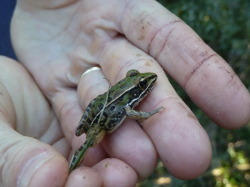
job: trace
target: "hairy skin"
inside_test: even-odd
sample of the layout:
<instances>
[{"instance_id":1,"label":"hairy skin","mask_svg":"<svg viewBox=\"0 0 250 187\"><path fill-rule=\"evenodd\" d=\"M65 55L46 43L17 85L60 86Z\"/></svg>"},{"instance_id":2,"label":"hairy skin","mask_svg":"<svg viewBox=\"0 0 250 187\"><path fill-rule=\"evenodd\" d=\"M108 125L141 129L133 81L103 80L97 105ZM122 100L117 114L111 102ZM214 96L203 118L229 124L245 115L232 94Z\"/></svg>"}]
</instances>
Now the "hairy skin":
<instances>
[{"instance_id":1,"label":"hairy skin","mask_svg":"<svg viewBox=\"0 0 250 187\"><path fill-rule=\"evenodd\" d=\"M150 71L157 73L159 78L153 91L139 107L142 111L150 111L158 107L163 106L165 110L143 122L143 129L139 127L135 121L127 120L119 129L109 136L99 145L88 152L84 164L91 168L79 168L72 172L68 177L59 173L67 169L67 164L65 160L61 165L51 162L55 173L47 176L50 180L53 176L61 176L56 186L60 186L65 182L66 186L80 186L84 184L91 184L107 186L134 186L139 179L147 178L153 171L159 156L169 171L175 176L182 179L192 179L202 174L209 165L211 157L211 147L208 136L194 115L176 93L166 77L165 71L171 76L182 86L197 105L220 126L231 129L241 127L250 120L250 97L247 90L226 62L200 39L195 32L177 17L153 0L111 0L107 1L93 0L59 0L55 1L25 0L19 0L12 21L12 41L19 60L25 65L50 103L60 123L60 127L50 129L52 125L45 125L41 127L40 135L46 134L42 140L48 144L53 145L48 139L65 139L61 147L70 145L73 149L77 149L84 141L84 137L78 138L73 134L82 114L82 108L85 108L92 99L109 88L109 83L113 85L124 77L127 71L131 69L138 69L142 72ZM36 176L41 176L31 180L41 185L46 167L36 172ZM80 79L81 73L94 66L100 66L102 71L94 71L85 75ZM61 150L58 145L59 152L67 158L68 150ZM33 136L30 131L29 136Z\"/></svg>"}]
</instances>

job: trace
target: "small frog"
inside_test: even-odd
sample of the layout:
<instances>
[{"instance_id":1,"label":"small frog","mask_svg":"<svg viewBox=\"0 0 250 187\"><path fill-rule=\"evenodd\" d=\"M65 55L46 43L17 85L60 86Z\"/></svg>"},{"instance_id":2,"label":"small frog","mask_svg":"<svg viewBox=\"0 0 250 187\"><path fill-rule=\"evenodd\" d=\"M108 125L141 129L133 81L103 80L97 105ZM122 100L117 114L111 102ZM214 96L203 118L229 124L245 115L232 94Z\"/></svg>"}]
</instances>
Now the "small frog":
<instances>
[{"instance_id":1,"label":"small frog","mask_svg":"<svg viewBox=\"0 0 250 187\"><path fill-rule=\"evenodd\" d=\"M83 115L75 132L76 136L80 136L81 134L86 133L86 140L84 144L73 154L69 164L69 168L70 172L78 166L82 162L83 158L86 153L88 148L93 146L99 143L105 136L107 134L111 133L118 128L126 117L132 118L141 121L147 119L151 116L159 112L162 107L156 109L150 112L137 111L132 109L152 90L155 81L156 83L157 75L154 73L149 72L147 73L141 73L136 70L129 70L126 75L126 77L113 86L106 92L98 96L90 102Z\"/></svg>"}]
</instances>

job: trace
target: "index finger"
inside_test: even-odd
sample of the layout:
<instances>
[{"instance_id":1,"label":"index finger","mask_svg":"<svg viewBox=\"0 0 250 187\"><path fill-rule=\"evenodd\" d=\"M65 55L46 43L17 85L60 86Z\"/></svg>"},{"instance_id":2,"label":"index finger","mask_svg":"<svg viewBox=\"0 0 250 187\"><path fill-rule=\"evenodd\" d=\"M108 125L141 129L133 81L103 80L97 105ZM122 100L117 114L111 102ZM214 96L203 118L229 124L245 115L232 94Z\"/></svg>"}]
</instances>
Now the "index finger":
<instances>
[{"instance_id":1,"label":"index finger","mask_svg":"<svg viewBox=\"0 0 250 187\"><path fill-rule=\"evenodd\" d=\"M159 4L154 1L130 1L126 9L123 13L126 15L120 24L121 31L132 43L146 52L156 59L160 63L167 73L173 77L185 90L194 102L210 117L218 124L227 128L236 128L241 126L248 122L250 118L250 96L248 91L231 68L223 59L201 40L199 36L188 26L177 17Z\"/></svg>"}]
</instances>

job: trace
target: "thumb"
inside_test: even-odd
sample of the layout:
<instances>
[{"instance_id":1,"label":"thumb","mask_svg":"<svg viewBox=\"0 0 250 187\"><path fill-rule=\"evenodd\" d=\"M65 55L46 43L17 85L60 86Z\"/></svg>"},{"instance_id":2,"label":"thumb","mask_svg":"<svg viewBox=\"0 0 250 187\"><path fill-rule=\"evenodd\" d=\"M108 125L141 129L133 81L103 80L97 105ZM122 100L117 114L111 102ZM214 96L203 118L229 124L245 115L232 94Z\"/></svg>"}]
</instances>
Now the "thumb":
<instances>
[{"instance_id":1,"label":"thumb","mask_svg":"<svg viewBox=\"0 0 250 187\"><path fill-rule=\"evenodd\" d=\"M0 121L0 143L1 141L0 150L0 167L2 178L0 186L26 186L24 187L33 186L63 186L66 181L68 173L67 166L67 161L57 152L50 146L37 140L33 138L23 136L14 131L9 125L5 124L4 121Z\"/></svg>"},{"instance_id":2,"label":"thumb","mask_svg":"<svg viewBox=\"0 0 250 187\"><path fill-rule=\"evenodd\" d=\"M37 117L41 112L42 105L35 104L40 108L39 113L33 107L29 111L33 110L32 115L36 115L37 121L33 120L30 120L30 116L26 114L27 108L23 103L28 100L23 97L22 89L20 92L20 87L27 90L28 88L31 92L38 93L32 89L32 83L22 69L17 67L16 63L9 61L0 57L1 74L0 79L0 175L1 173L0 181L0 186L9 187L17 186L18 187L26 186L24 187L57 186L63 186L67 179L68 171L67 162L64 157L57 152L50 146L35 139L30 137L24 136L16 132L13 128L21 128L16 125L18 120L20 124L25 124L29 121L38 123L33 127L34 131L30 131L30 134L37 135L33 133L38 131L40 121L42 117ZM38 94L34 94L33 98L37 98L36 103L41 99ZM23 81L20 77L18 80L17 75L23 76ZM13 95L9 94L8 89L11 90ZM46 118L46 115L40 115L44 118ZM26 97L32 98L31 94ZM15 108L14 104L20 106ZM17 118L21 116L23 120ZM46 110L45 106L42 110ZM17 87L13 82L16 83Z\"/></svg>"}]
</instances>

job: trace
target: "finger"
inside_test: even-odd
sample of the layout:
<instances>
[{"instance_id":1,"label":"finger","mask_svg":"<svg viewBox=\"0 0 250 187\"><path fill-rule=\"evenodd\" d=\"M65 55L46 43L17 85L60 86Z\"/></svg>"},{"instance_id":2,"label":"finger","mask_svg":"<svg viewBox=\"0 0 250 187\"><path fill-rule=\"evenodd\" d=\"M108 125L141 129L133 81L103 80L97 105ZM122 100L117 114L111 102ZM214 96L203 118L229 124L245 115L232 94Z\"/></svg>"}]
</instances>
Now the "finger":
<instances>
[{"instance_id":1,"label":"finger","mask_svg":"<svg viewBox=\"0 0 250 187\"><path fill-rule=\"evenodd\" d=\"M210 163L211 155L211 147L208 136L194 115L178 96L175 92L161 68L155 60L140 50L121 38L106 47L105 56L101 56L101 66L104 73L111 82L118 79L119 80L125 75L126 71L133 69L137 69L143 72L155 72L158 76L155 87L146 99L141 102L139 109L143 111L151 111L159 107L164 107L163 111L151 117L143 123L143 127L153 141L161 159L167 168L176 176L184 179L196 177L205 171ZM134 146L131 147L131 152L135 152ZM126 142L133 142L128 137ZM118 146L122 147L123 143ZM142 151L140 155L144 155ZM125 56L121 54L126 54Z\"/></svg>"},{"instance_id":2,"label":"finger","mask_svg":"<svg viewBox=\"0 0 250 187\"><path fill-rule=\"evenodd\" d=\"M140 180L144 179L150 176L153 172L157 164L158 156L154 145L146 133L144 132L136 121L127 119L115 132L109 135L104 139L103 144L105 149L111 157L120 159L132 167L136 172Z\"/></svg>"},{"instance_id":3,"label":"finger","mask_svg":"<svg viewBox=\"0 0 250 187\"><path fill-rule=\"evenodd\" d=\"M67 89L60 92L57 92L53 98L52 97L52 102L54 106L57 115L60 121L62 129L68 142L70 142L70 146L71 145L73 150L76 150L84 143L85 139L85 135L78 137L75 136L75 130L78 124L83 112L78 100L76 91L73 89ZM90 166L96 163L106 156L106 155L101 146L99 146L92 149L88 152L92 153L90 157L87 155L85 160L88 166ZM97 154L94 157L93 154Z\"/></svg>"},{"instance_id":4,"label":"finger","mask_svg":"<svg viewBox=\"0 0 250 187\"><path fill-rule=\"evenodd\" d=\"M1 89L6 90L6 95L9 95L10 99L7 103L13 103L13 108L15 116L9 119L15 119L16 121L9 124L15 125L14 127L20 134L34 137L44 142L52 145L53 144L62 138L62 133L57 119L48 102L37 86L32 78L24 68L20 64L13 60L9 58L1 56L0 59L0 68L2 72L0 75L0 82L4 88ZM10 109L7 105L5 109Z\"/></svg>"},{"instance_id":5,"label":"finger","mask_svg":"<svg viewBox=\"0 0 250 187\"><path fill-rule=\"evenodd\" d=\"M12 121L8 123L12 125L16 130L23 135L31 136L36 138L45 143L52 145L59 152L66 157L69 153L69 148L68 144L63 137L62 132L57 119L52 110L51 107L30 76L27 72L20 64L13 60L6 57L0 57L0 68L2 72L0 76L0 81L2 84L1 91L6 90L5 96L10 98L8 99L3 99L6 105L5 109L10 110L7 114L15 114L15 116L9 117ZM13 108L11 108L10 103L13 103Z\"/></svg>"},{"instance_id":6,"label":"finger","mask_svg":"<svg viewBox=\"0 0 250 187\"><path fill-rule=\"evenodd\" d=\"M90 102L92 100L100 94L106 92L109 87L109 83L108 81L103 75L100 69L101 68L93 67L86 71L81 77L78 84L77 93L79 100L79 102L83 109L86 110L88 105ZM89 148L88 152L84 159L84 165L88 166L92 166L103 159L106 158L107 155L105 151L102 147L101 145L96 145L96 146ZM74 140L75 150L79 148L83 144L86 139L86 135L82 135L80 138L76 136L74 136ZM78 123L77 126L79 124L79 120L78 119ZM82 118L83 113L83 111L81 116Z\"/></svg>"},{"instance_id":7,"label":"finger","mask_svg":"<svg viewBox=\"0 0 250 187\"><path fill-rule=\"evenodd\" d=\"M67 178L68 171L67 164L66 160L50 146L46 144L40 142L32 138L27 137L19 135L11 129L4 119L5 114L1 114L0 127L0 138L1 146L0 150L1 154L1 161L0 167L2 175L1 186L41 186L45 185L50 186L63 186Z\"/></svg>"},{"instance_id":8,"label":"finger","mask_svg":"<svg viewBox=\"0 0 250 187\"><path fill-rule=\"evenodd\" d=\"M2 175L1 186L39 186L43 185L54 186L63 186L66 180L68 171L67 168L67 163L65 159L51 147L32 138L22 136L14 131L11 127L15 127L16 121L19 121L14 108L13 101L7 89L0 82L0 140L1 144L0 151L1 155L0 166L1 173ZM8 82L11 83L7 86L10 86L12 82ZM57 178L59 174L60 178Z\"/></svg>"},{"instance_id":9,"label":"finger","mask_svg":"<svg viewBox=\"0 0 250 187\"><path fill-rule=\"evenodd\" d=\"M82 76L78 84L78 87L77 92L78 96L81 106L85 109L92 100L99 95L102 94L107 91L110 86L109 81L103 74L101 69L99 68L92 68Z\"/></svg>"},{"instance_id":10,"label":"finger","mask_svg":"<svg viewBox=\"0 0 250 187\"><path fill-rule=\"evenodd\" d=\"M106 86L108 89L108 83L99 71L94 71L88 73L83 76L85 78L79 78L78 85L78 91L76 92L75 88L65 88L55 93L51 100L57 115L61 121L63 130L67 138L70 140L75 136L75 130L77 126L82 115L84 107L86 109L88 103L95 97L99 94L104 92L104 89L106 92ZM85 89L85 87L89 87L89 85L93 85L97 91L93 92L89 89ZM87 94L86 90L92 92ZM98 85L95 84L100 84Z\"/></svg>"},{"instance_id":11,"label":"finger","mask_svg":"<svg viewBox=\"0 0 250 187\"><path fill-rule=\"evenodd\" d=\"M149 176L152 172L156 165L157 161L157 155L154 147L148 136L146 134L138 125L136 122L130 120L124 123L123 127L110 136L106 137L106 140L104 144L105 149L110 156L113 157L118 158L124 161L135 169L137 173L140 178L145 178ZM100 70L96 71L90 72L82 77L79 83L78 88L78 92L80 100L83 106L86 107L89 102L98 95L107 91L108 89L108 82ZM141 159L142 153L147 155L147 158ZM128 139L132 139L136 136L136 139L132 141L128 141ZM89 152L86 157L86 159L88 158ZM92 158L97 156L92 155ZM132 150L131 147L135 147Z\"/></svg>"},{"instance_id":12,"label":"finger","mask_svg":"<svg viewBox=\"0 0 250 187\"><path fill-rule=\"evenodd\" d=\"M15 117L14 106L12 106L12 100L8 92L5 87L0 84L1 102L0 129L0 142L4 142L1 147L0 152L3 153L1 157L2 159L1 170L3 175L6 176L2 182L3 186L40 186L44 185L53 186L63 186L67 178L68 170L68 165L66 160L51 147L34 139L19 135L10 128L10 124L15 124ZM61 139L53 144L56 149L64 155L68 155L68 150L67 143L65 139ZM88 178L88 183L93 183L97 180L92 177ZM49 138L48 134L44 133L46 134L40 138L46 141L48 141L45 137ZM12 86L8 80L8 90L11 90L10 86ZM92 176L92 174L86 171L86 175ZM10 68L12 64L9 61L8 67ZM54 125L49 129L53 131ZM13 74L15 69L12 69ZM67 182L68 185L72 182ZM21 82L19 79L19 85Z\"/></svg>"},{"instance_id":13,"label":"finger","mask_svg":"<svg viewBox=\"0 0 250 187\"><path fill-rule=\"evenodd\" d=\"M85 89L81 87L85 84L82 78L79 79L78 94L74 88L65 88L55 93L52 98L52 103L56 112L56 113L60 120L62 128L67 140L70 142L73 151L78 149L84 142L86 138L85 135L78 137L75 136L75 131L83 114L83 108L87 109L85 105L87 102L82 102L81 97L84 101L86 98L81 96ZM91 166L95 164L107 156L101 145L98 145L89 149L88 153L84 159L84 165ZM94 84L94 79L90 78L89 84ZM88 77L90 73L83 76ZM90 94L87 94L87 98ZM97 89L101 86L98 86L97 88Z\"/></svg>"},{"instance_id":14,"label":"finger","mask_svg":"<svg viewBox=\"0 0 250 187\"><path fill-rule=\"evenodd\" d=\"M97 187L101 187L102 185L102 178L98 172L94 169L85 167L82 167L73 171L72 172L69 177L65 186L68 187L77 187L82 186L93 187L91 186Z\"/></svg>"},{"instance_id":15,"label":"finger","mask_svg":"<svg viewBox=\"0 0 250 187\"><path fill-rule=\"evenodd\" d=\"M122 21L119 25L123 34L133 43L156 59L161 65L186 91L195 103L212 118L215 122L224 127L229 128L237 128L247 123L250 119L250 94L233 71L225 61L202 41L186 24L159 4L154 1L143 1L143 4L138 1L130 1L126 6L126 10L119 17L123 17ZM125 13L127 16L123 16Z\"/></svg>"},{"instance_id":16,"label":"finger","mask_svg":"<svg viewBox=\"0 0 250 187\"><path fill-rule=\"evenodd\" d=\"M137 176L135 171L129 166L125 163L117 159L111 158L102 161L93 166L93 168L80 167L76 169L70 174L69 179L66 185L67 186L119 186L123 187L128 186L135 186L135 185L137 181Z\"/></svg>"},{"instance_id":17,"label":"finger","mask_svg":"<svg viewBox=\"0 0 250 187\"><path fill-rule=\"evenodd\" d=\"M137 180L137 175L135 171L130 166L123 162L117 159L112 158L108 158L96 164L93 168L95 168L102 177L103 182L103 186L119 186L123 187L130 186L135 186L136 183L138 179Z\"/></svg>"}]
</instances>

